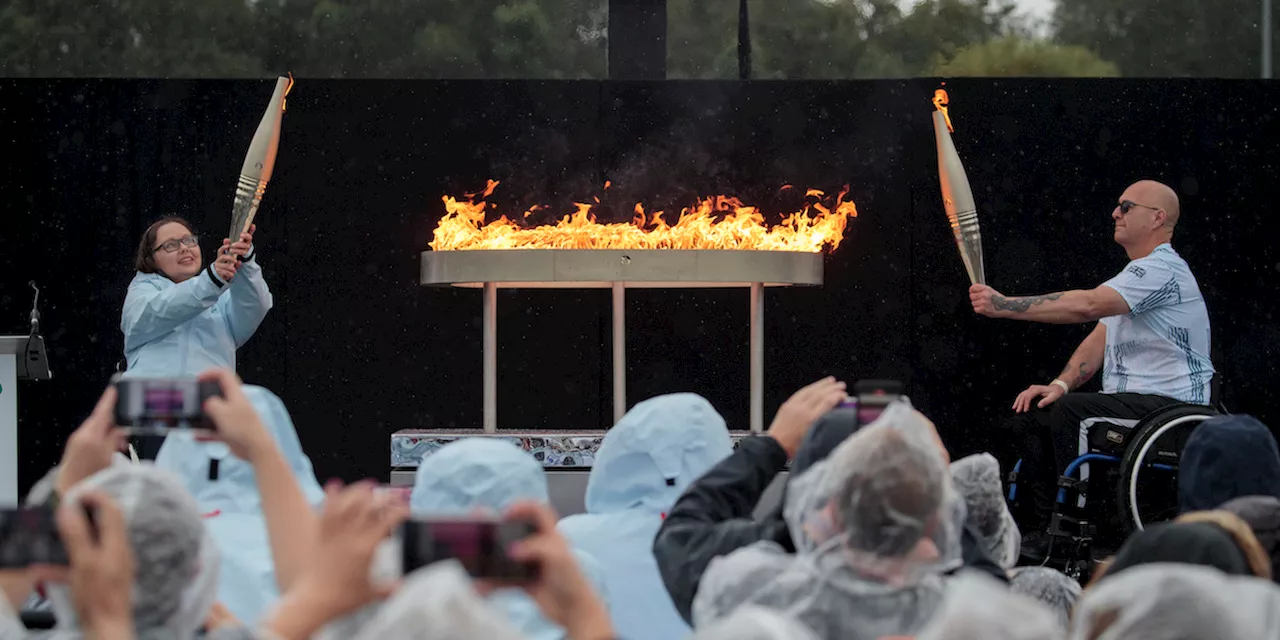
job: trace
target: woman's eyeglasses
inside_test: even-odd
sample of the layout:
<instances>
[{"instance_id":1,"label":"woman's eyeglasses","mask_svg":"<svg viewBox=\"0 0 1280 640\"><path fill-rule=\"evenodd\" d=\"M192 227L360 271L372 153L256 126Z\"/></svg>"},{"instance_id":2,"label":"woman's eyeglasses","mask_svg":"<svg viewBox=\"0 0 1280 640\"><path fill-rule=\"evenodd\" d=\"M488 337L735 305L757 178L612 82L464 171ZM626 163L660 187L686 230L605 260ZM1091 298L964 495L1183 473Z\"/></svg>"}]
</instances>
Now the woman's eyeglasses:
<instances>
[{"instance_id":1,"label":"woman's eyeglasses","mask_svg":"<svg viewBox=\"0 0 1280 640\"><path fill-rule=\"evenodd\" d=\"M162 250L168 253L175 253L181 246L190 247L195 247L198 243L199 237L195 235L189 235L179 239L171 239L161 244L153 250L153 253Z\"/></svg>"},{"instance_id":2,"label":"woman's eyeglasses","mask_svg":"<svg viewBox=\"0 0 1280 640\"><path fill-rule=\"evenodd\" d=\"M1133 208L1138 207L1158 211L1160 208L1140 204L1126 200L1120 202L1118 206L1122 214L1128 214Z\"/></svg>"}]
</instances>

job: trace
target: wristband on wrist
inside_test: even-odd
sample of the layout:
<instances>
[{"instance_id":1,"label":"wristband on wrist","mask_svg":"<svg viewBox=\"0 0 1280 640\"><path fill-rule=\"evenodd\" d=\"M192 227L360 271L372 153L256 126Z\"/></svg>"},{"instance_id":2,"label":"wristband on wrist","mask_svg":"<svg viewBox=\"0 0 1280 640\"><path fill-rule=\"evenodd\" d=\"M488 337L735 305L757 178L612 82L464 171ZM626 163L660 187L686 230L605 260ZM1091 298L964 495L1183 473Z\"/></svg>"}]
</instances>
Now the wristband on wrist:
<instances>
[{"instance_id":1,"label":"wristband on wrist","mask_svg":"<svg viewBox=\"0 0 1280 640\"><path fill-rule=\"evenodd\" d=\"M1055 379L1049 384L1053 385L1057 385L1062 388L1064 393L1070 393L1071 391L1070 386L1064 381L1060 379Z\"/></svg>"},{"instance_id":2,"label":"wristband on wrist","mask_svg":"<svg viewBox=\"0 0 1280 640\"><path fill-rule=\"evenodd\" d=\"M226 283L221 280L217 275L213 267L213 263L210 263L206 269L206 272L209 278L213 281L216 286L220 289L224 287Z\"/></svg>"}]
</instances>

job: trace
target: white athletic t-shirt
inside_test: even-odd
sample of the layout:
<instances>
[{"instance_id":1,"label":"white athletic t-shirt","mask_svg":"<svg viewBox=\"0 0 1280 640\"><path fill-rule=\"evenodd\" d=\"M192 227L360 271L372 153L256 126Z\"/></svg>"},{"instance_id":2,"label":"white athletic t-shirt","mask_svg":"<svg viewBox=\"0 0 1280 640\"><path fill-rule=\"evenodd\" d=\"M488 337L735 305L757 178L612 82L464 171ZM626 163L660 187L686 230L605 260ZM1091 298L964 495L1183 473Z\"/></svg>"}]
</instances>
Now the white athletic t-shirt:
<instances>
[{"instance_id":1,"label":"white athletic t-shirt","mask_svg":"<svg viewBox=\"0 0 1280 640\"><path fill-rule=\"evenodd\" d=\"M1139 393L1160 395L1191 403L1209 404L1209 382L1215 372L1210 357L1210 325L1206 307L1196 280L1185 262L1168 243L1160 245L1148 256L1131 261L1121 273L1104 283L1119 293L1129 305L1131 313L1101 319L1106 328L1106 347L1103 372L1103 393Z\"/></svg>"}]
</instances>

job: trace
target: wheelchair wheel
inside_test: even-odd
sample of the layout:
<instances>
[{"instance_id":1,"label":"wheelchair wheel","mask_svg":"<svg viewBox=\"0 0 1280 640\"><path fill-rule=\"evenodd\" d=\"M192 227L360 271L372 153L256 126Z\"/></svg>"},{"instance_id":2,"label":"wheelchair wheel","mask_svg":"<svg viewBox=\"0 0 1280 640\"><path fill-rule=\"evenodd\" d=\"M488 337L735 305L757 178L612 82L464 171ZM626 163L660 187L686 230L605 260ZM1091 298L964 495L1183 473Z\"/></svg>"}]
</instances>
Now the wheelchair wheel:
<instances>
[{"instance_id":1,"label":"wheelchair wheel","mask_svg":"<svg viewBox=\"0 0 1280 640\"><path fill-rule=\"evenodd\" d=\"M1169 520L1177 516L1177 470L1181 452L1192 431L1203 421L1218 415L1212 408L1199 405L1181 404L1167 407L1147 416L1134 427L1130 441L1121 459L1117 496L1117 504L1121 524L1126 528L1125 535L1144 529L1146 525ZM1139 495L1139 487L1145 484L1152 495Z\"/></svg>"}]
</instances>

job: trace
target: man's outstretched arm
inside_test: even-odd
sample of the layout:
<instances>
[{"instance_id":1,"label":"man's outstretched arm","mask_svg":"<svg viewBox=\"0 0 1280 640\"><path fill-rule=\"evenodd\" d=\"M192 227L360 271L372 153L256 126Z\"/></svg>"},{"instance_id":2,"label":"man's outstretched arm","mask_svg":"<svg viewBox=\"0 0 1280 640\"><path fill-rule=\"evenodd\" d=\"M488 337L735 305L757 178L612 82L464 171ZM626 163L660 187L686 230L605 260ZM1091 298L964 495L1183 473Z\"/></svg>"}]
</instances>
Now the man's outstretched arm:
<instances>
[{"instance_id":1,"label":"man's outstretched arm","mask_svg":"<svg viewBox=\"0 0 1280 640\"><path fill-rule=\"evenodd\" d=\"M1130 313L1130 306L1117 291L1107 286L1100 286L1091 290L1075 290L1023 297L1008 297L985 285L973 285L970 290L970 298L975 312L988 317L1022 320L1054 324L1074 324L1095 321L1107 317Z\"/></svg>"}]
</instances>

